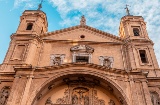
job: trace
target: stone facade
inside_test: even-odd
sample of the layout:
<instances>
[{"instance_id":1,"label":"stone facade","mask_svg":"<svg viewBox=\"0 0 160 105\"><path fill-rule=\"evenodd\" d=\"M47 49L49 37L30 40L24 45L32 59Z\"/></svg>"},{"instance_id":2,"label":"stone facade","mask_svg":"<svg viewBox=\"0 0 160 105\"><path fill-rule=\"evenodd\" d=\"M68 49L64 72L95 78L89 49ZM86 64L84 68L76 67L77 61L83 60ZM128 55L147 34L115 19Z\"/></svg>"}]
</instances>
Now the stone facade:
<instances>
[{"instance_id":1,"label":"stone facade","mask_svg":"<svg viewBox=\"0 0 160 105\"><path fill-rule=\"evenodd\" d=\"M16 33L12 34L9 48L3 63L0 66L0 105L160 105L160 71L153 48L153 42L149 39L146 28L146 24L142 16L125 16L120 20L119 37L102 31L86 25L86 20L83 15L80 21L80 25L75 26L51 32L47 32L48 25L45 13L39 10L25 10L20 19L20 23Z\"/></svg>"}]
</instances>

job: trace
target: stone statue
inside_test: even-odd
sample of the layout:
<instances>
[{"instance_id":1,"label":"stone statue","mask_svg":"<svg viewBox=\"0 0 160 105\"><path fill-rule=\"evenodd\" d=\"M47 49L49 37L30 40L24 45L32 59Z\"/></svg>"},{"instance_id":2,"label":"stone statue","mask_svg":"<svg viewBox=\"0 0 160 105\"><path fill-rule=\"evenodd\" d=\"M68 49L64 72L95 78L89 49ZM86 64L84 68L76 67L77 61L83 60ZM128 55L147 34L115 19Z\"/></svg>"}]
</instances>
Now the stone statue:
<instances>
[{"instance_id":1,"label":"stone statue","mask_svg":"<svg viewBox=\"0 0 160 105\"><path fill-rule=\"evenodd\" d=\"M86 20L84 16L84 14L81 18L80 25L86 25Z\"/></svg>"},{"instance_id":2,"label":"stone statue","mask_svg":"<svg viewBox=\"0 0 160 105\"><path fill-rule=\"evenodd\" d=\"M125 7L126 11L126 14L129 16L130 15L128 7L130 5L126 5L126 9Z\"/></svg>"},{"instance_id":3,"label":"stone statue","mask_svg":"<svg viewBox=\"0 0 160 105\"><path fill-rule=\"evenodd\" d=\"M53 104L51 100L51 97L49 97L46 101L45 105L48 104L54 105Z\"/></svg>"},{"instance_id":4,"label":"stone statue","mask_svg":"<svg viewBox=\"0 0 160 105\"><path fill-rule=\"evenodd\" d=\"M78 98L76 94L74 94L72 98L72 103L73 105L77 105L78 103Z\"/></svg>"},{"instance_id":5,"label":"stone statue","mask_svg":"<svg viewBox=\"0 0 160 105\"><path fill-rule=\"evenodd\" d=\"M151 100L153 105L160 105L160 103L159 96L157 92L150 92L151 96Z\"/></svg>"},{"instance_id":6,"label":"stone statue","mask_svg":"<svg viewBox=\"0 0 160 105\"><path fill-rule=\"evenodd\" d=\"M109 101L108 105L115 105L114 101L110 99L110 103Z\"/></svg>"},{"instance_id":7,"label":"stone statue","mask_svg":"<svg viewBox=\"0 0 160 105\"><path fill-rule=\"evenodd\" d=\"M5 105L6 102L8 98L9 94L9 90L5 89L4 88L0 94L0 105Z\"/></svg>"},{"instance_id":8,"label":"stone statue","mask_svg":"<svg viewBox=\"0 0 160 105\"><path fill-rule=\"evenodd\" d=\"M89 105L89 97L86 95L85 94L84 101L84 105Z\"/></svg>"},{"instance_id":9,"label":"stone statue","mask_svg":"<svg viewBox=\"0 0 160 105\"><path fill-rule=\"evenodd\" d=\"M104 66L105 66L109 68L111 68L111 64L112 64L111 60L107 59L108 60L104 60L104 64L103 62Z\"/></svg>"}]
</instances>

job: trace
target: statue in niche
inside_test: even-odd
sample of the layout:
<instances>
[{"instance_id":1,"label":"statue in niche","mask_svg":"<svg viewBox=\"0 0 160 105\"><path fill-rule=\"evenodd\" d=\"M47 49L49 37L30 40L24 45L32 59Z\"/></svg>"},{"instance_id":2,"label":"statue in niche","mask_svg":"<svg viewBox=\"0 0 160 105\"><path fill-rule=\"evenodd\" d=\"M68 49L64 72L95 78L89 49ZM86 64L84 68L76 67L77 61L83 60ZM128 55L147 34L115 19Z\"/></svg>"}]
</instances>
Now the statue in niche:
<instances>
[{"instance_id":1,"label":"statue in niche","mask_svg":"<svg viewBox=\"0 0 160 105\"><path fill-rule=\"evenodd\" d=\"M89 105L89 97L86 95L85 94L84 101L84 105Z\"/></svg>"},{"instance_id":2,"label":"statue in niche","mask_svg":"<svg viewBox=\"0 0 160 105\"><path fill-rule=\"evenodd\" d=\"M77 105L78 103L78 98L76 94L74 94L74 96L72 98L72 103L73 105Z\"/></svg>"},{"instance_id":3,"label":"statue in niche","mask_svg":"<svg viewBox=\"0 0 160 105\"><path fill-rule=\"evenodd\" d=\"M0 105L5 105L9 95L9 89L5 87L4 90L3 88L0 94Z\"/></svg>"},{"instance_id":4,"label":"statue in niche","mask_svg":"<svg viewBox=\"0 0 160 105\"><path fill-rule=\"evenodd\" d=\"M152 104L155 105L160 105L160 101L159 96L157 92L150 92Z\"/></svg>"},{"instance_id":5,"label":"statue in niche","mask_svg":"<svg viewBox=\"0 0 160 105\"><path fill-rule=\"evenodd\" d=\"M110 99L110 103L109 101L108 105L115 105L114 101Z\"/></svg>"}]
</instances>

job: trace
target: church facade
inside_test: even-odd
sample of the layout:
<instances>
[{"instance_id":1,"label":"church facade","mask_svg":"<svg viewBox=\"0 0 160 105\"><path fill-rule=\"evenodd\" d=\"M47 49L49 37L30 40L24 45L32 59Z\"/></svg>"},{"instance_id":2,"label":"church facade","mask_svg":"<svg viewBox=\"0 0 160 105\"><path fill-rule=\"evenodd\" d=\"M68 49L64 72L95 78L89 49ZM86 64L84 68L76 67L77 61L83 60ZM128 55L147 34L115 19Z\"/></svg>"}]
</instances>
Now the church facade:
<instances>
[{"instance_id":1,"label":"church facade","mask_svg":"<svg viewBox=\"0 0 160 105\"><path fill-rule=\"evenodd\" d=\"M142 16L134 16L128 15L121 18L119 29L119 37L102 31L86 25L86 20L84 16L81 16L80 25L75 26L51 32L47 31L48 24L46 14L40 10L25 10L20 18L20 22L16 32L11 35L11 40L9 48L5 58L3 62L0 66L0 105L160 105L160 70L156 58L153 47L154 44L147 34L146 25Z\"/></svg>"}]
</instances>

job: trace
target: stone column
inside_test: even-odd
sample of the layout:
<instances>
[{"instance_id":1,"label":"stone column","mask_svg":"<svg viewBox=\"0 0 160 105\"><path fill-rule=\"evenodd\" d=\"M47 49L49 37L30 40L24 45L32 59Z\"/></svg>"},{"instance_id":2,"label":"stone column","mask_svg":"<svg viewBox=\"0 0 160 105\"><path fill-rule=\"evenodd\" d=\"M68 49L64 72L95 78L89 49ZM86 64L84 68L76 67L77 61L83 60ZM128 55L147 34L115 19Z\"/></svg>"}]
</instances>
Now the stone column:
<instances>
[{"instance_id":1,"label":"stone column","mask_svg":"<svg viewBox=\"0 0 160 105\"><path fill-rule=\"evenodd\" d=\"M20 86L21 82L21 76L19 75L15 75L15 79L14 79L13 83L9 97L6 105L16 105L17 98L20 96L18 95L20 90L22 90L20 89L24 87ZM23 82L25 82L24 80Z\"/></svg>"},{"instance_id":2,"label":"stone column","mask_svg":"<svg viewBox=\"0 0 160 105\"><path fill-rule=\"evenodd\" d=\"M132 80L134 79L130 79L130 89L132 102L132 105L139 105L138 102L137 95L136 92L137 94L136 87L135 85L136 85L134 81Z\"/></svg>"},{"instance_id":3,"label":"stone column","mask_svg":"<svg viewBox=\"0 0 160 105\"><path fill-rule=\"evenodd\" d=\"M33 74L34 70L33 70L30 75L27 76L27 80L25 88L23 94L22 99L20 105L26 105L28 97L29 97L29 92L33 78L34 78Z\"/></svg>"},{"instance_id":4,"label":"stone column","mask_svg":"<svg viewBox=\"0 0 160 105\"><path fill-rule=\"evenodd\" d=\"M143 81L142 84L144 96L145 97L146 105L152 105L151 99L148 87L146 81Z\"/></svg>"}]
</instances>

